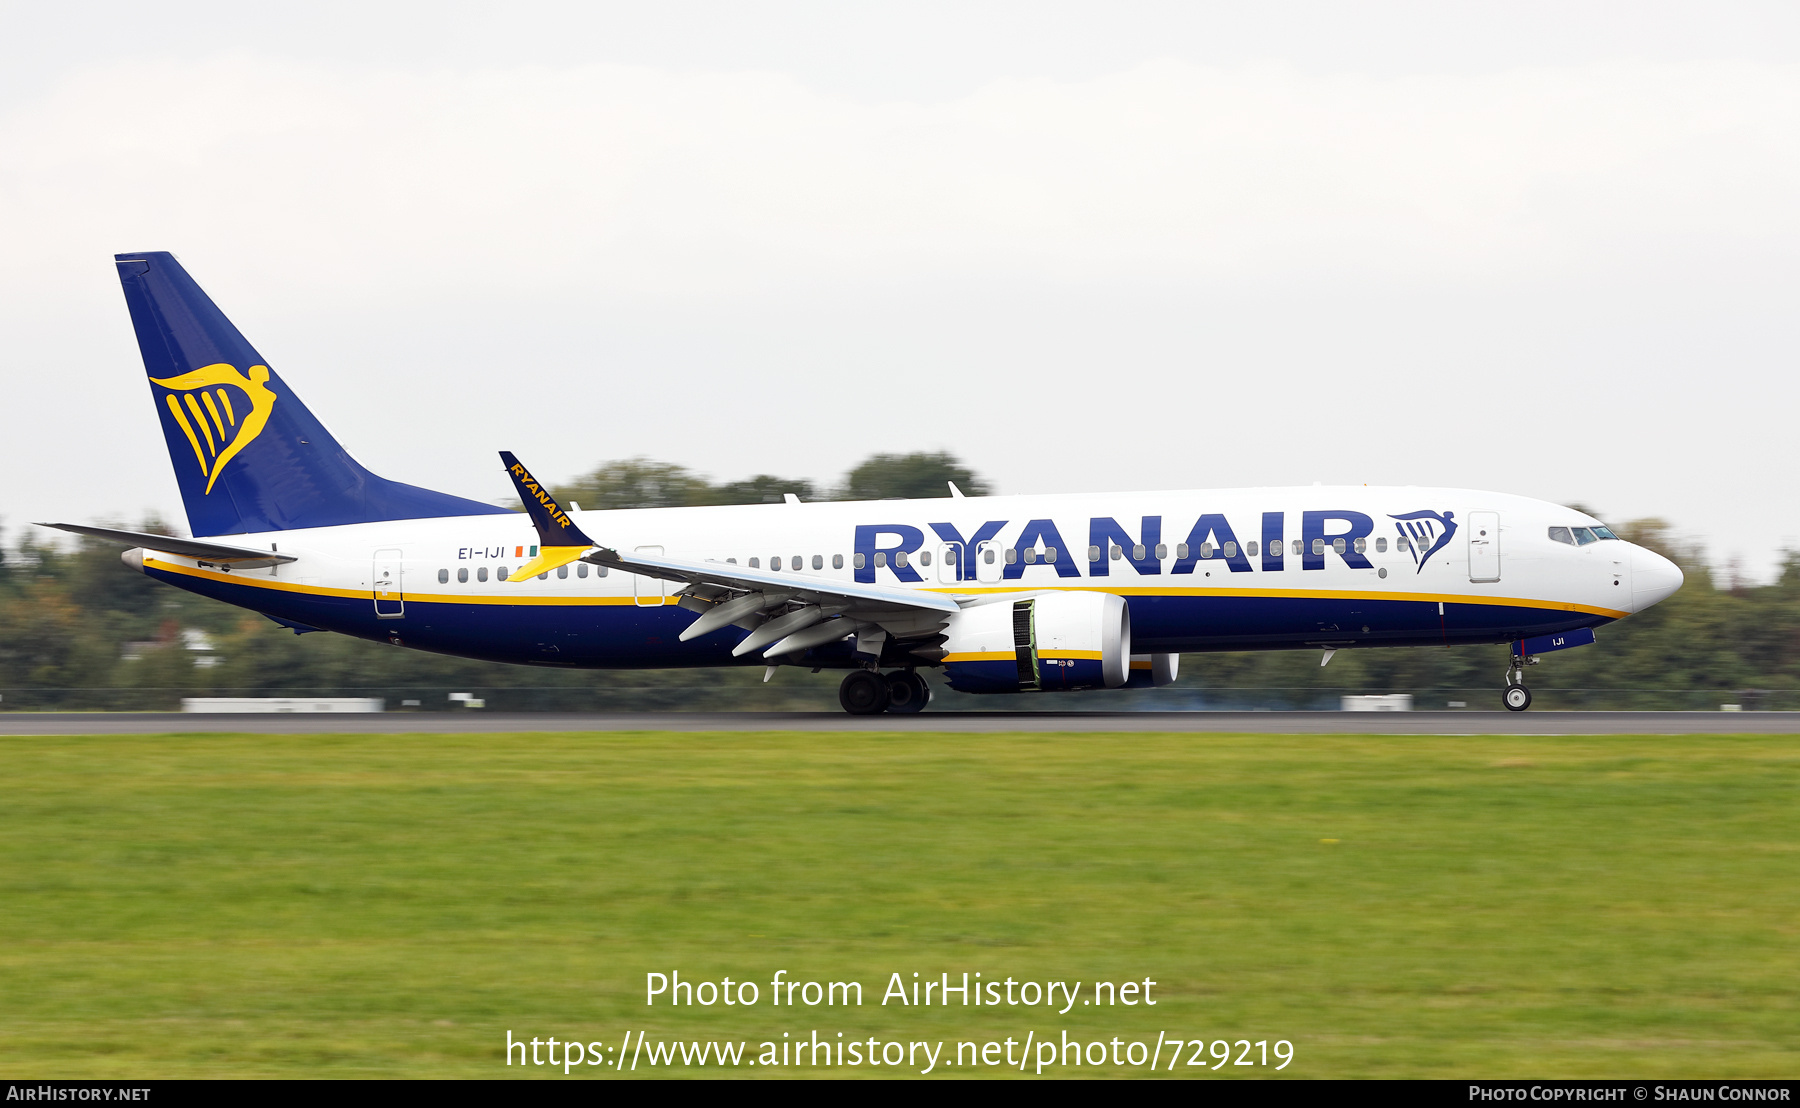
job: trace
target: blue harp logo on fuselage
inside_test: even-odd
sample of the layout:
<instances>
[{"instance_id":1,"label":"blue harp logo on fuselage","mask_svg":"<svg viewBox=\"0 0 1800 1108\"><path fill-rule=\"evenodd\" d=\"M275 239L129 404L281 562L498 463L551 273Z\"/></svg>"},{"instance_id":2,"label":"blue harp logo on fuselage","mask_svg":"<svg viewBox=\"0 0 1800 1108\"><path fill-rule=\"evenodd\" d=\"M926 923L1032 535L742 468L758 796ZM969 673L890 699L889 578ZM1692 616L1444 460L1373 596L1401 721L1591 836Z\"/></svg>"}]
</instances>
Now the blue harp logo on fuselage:
<instances>
[{"instance_id":1,"label":"blue harp logo on fuselage","mask_svg":"<svg viewBox=\"0 0 1800 1108\"><path fill-rule=\"evenodd\" d=\"M1433 555L1448 545L1457 530L1453 512L1420 511L1401 515L1390 515L1396 522L1396 529L1402 538L1408 540L1408 548L1417 566L1415 573L1420 573Z\"/></svg>"}]
</instances>

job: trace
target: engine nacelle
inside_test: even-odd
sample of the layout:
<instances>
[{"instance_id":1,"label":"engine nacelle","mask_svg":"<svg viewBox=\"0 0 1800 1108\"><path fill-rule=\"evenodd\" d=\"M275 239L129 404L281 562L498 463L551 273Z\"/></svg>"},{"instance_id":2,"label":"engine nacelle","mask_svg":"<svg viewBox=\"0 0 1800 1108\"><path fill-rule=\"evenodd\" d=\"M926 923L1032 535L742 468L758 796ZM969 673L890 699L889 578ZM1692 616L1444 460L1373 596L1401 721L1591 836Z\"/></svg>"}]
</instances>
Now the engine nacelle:
<instances>
[{"instance_id":1,"label":"engine nacelle","mask_svg":"<svg viewBox=\"0 0 1800 1108\"><path fill-rule=\"evenodd\" d=\"M1177 679L1180 655L1172 653L1132 655L1130 663L1130 675L1125 687L1133 689L1159 687L1171 684Z\"/></svg>"},{"instance_id":2,"label":"engine nacelle","mask_svg":"<svg viewBox=\"0 0 1800 1108\"><path fill-rule=\"evenodd\" d=\"M1086 591L1045 594L1024 599L992 602L968 608L951 617L945 628L945 675L954 690L975 693L1072 690L1123 687L1130 677L1130 616L1125 600L1117 595Z\"/></svg>"}]
</instances>

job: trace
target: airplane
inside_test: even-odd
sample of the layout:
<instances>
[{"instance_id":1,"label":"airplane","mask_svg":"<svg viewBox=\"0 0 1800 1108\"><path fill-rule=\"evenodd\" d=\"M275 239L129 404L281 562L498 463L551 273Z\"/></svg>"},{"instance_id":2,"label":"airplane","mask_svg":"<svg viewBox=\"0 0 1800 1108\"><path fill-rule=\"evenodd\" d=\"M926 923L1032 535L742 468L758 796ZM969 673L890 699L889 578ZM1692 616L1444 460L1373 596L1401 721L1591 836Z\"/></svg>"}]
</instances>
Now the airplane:
<instances>
[{"instance_id":1,"label":"airplane","mask_svg":"<svg viewBox=\"0 0 1800 1108\"><path fill-rule=\"evenodd\" d=\"M193 537L183 538L75 524L41 524L127 546L122 560L158 581L262 614L299 635L320 630L455 656L548 667L653 668L762 665L844 670L839 702L850 714L916 713L931 700L928 669L955 691L1014 695L1166 686L1177 679L1182 652L1318 650L1323 666L1340 649L1510 644L1501 702L1516 712L1532 703L1523 673L1540 655L1595 642L1595 629L1661 602L1684 583L1678 566L1570 507L1514 495L1439 487L1308 486L1122 493L965 496L951 482L941 498L726 506L590 511L562 502L510 452L499 453L525 512L381 478L357 463L168 252L114 256Z\"/></svg>"}]
</instances>

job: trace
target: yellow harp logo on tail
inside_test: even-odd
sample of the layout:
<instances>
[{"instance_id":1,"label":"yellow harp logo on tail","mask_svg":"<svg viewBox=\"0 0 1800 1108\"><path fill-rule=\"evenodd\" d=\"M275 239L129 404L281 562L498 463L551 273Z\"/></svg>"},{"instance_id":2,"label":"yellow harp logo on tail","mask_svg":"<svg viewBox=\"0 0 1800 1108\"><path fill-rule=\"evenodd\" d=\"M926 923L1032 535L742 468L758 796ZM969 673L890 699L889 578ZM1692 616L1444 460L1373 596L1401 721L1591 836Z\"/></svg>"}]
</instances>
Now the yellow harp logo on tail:
<instances>
[{"instance_id":1,"label":"yellow harp logo on tail","mask_svg":"<svg viewBox=\"0 0 1800 1108\"><path fill-rule=\"evenodd\" d=\"M230 364L218 363L167 379L150 378L153 383L172 391L164 395L166 406L193 449L202 474L208 478L205 491L208 495L225 465L263 431L278 395L266 386L271 372L265 365L250 366L247 377ZM242 399L234 399L234 390Z\"/></svg>"}]
</instances>

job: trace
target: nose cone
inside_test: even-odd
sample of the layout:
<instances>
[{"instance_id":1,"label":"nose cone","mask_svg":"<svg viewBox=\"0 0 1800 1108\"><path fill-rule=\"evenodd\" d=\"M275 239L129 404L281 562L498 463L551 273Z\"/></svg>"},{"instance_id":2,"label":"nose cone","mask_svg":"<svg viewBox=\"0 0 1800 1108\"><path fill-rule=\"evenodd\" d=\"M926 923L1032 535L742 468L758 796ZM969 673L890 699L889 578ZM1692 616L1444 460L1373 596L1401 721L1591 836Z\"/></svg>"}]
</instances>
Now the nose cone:
<instances>
[{"instance_id":1,"label":"nose cone","mask_svg":"<svg viewBox=\"0 0 1800 1108\"><path fill-rule=\"evenodd\" d=\"M1684 574L1671 560L1640 546L1633 546L1631 557L1632 612L1642 611L1674 594L1684 583Z\"/></svg>"}]
</instances>

